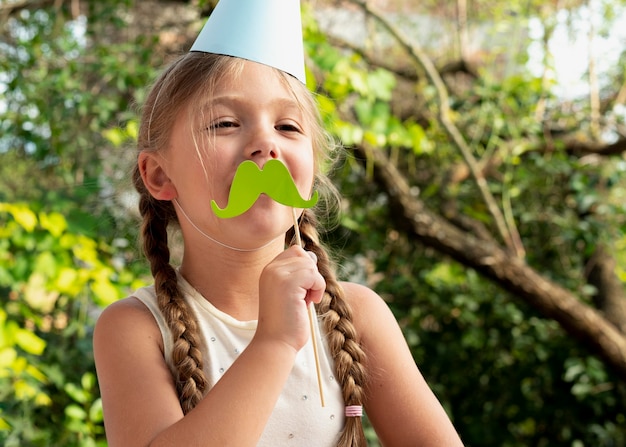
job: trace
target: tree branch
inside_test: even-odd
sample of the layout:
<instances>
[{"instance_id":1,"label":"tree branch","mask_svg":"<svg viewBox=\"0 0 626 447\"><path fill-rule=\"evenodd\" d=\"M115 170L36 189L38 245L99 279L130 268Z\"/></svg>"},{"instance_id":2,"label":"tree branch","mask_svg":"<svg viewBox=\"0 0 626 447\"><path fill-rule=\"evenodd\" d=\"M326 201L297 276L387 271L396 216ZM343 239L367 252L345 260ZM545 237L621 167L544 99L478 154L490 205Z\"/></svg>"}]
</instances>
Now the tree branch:
<instances>
[{"instance_id":1,"label":"tree branch","mask_svg":"<svg viewBox=\"0 0 626 447\"><path fill-rule=\"evenodd\" d=\"M604 156L620 155L626 152L626 138L620 139L610 144L605 144L592 141L584 141L579 138L574 137L564 138L563 141L565 150L570 154L581 155L594 154Z\"/></svg>"},{"instance_id":2,"label":"tree branch","mask_svg":"<svg viewBox=\"0 0 626 447\"><path fill-rule=\"evenodd\" d=\"M583 342L616 371L622 380L626 381L626 337L597 311L591 307L582 303L574 294L542 276L520 259L513 257L505 250L495 244L483 239L477 239L470 233L464 232L428 210L423 203L410 192L410 188L404 177L387 158L383 151L364 146L355 148L356 157L374 166L374 177L388 195L392 206L400 211L396 217L399 228L403 229L411 239L416 240L449 256L464 265L477 271L499 285L513 296L523 300L536 309L547 318L556 320L565 331Z\"/></svg>"},{"instance_id":3,"label":"tree branch","mask_svg":"<svg viewBox=\"0 0 626 447\"><path fill-rule=\"evenodd\" d=\"M447 89L433 63L419 45L411 45L396 27L383 18L382 14L376 12L363 0L348 0L358 6L369 16L381 24L409 55L414 62L423 69L430 81L436 89L438 96L439 114L438 118L442 126L452 141L460 151L467 165L488 209L494 220L495 225L504 242L518 257L523 258L525 253L518 231L514 225L508 225L489 188L485 178L482 174L469 146L456 126L452 121Z\"/></svg>"}]
</instances>

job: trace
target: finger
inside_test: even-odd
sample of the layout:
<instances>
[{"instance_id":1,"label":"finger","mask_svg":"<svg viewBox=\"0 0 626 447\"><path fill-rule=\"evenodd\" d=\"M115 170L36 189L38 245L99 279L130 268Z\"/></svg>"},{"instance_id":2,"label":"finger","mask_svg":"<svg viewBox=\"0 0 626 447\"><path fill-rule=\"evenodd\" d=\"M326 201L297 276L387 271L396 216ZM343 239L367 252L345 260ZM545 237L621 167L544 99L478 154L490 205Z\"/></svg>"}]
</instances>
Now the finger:
<instances>
[{"instance_id":1,"label":"finger","mask_svg":"<svg viewBox=\"0 0 626 447\"><path fill-rule=\"evenodd\" d=\"M307 303L311 302L315 303L319 303L322 299L326 289L326 283L322 275L317 272L312 279L314 280L307 289L307 291L305 299Z\"/></svg>"},{"instance_id":2,"label":"finger","mask_svg":"<svg viewBox=\"0 0 626 447\"><path fill-rule=\"evenodd\" d=\"M293 256L301 257L309 259L313 261L317 265L318 258L314 252L306 250L298 245L292 245L283 252L284 256L288 257Z\"/></svg>"}]
</instances>

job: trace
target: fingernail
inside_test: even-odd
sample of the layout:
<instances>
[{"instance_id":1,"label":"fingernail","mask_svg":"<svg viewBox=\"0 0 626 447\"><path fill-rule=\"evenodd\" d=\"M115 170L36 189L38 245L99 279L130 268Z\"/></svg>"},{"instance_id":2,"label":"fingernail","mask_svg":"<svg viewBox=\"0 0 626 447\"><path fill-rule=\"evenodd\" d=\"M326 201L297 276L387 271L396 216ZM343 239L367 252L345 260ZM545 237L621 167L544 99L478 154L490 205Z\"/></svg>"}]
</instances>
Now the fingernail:
<instances>
[{"instance_id":1,"label":"fingernail","mask_svg":"<svg viewBox=\"0 0 626 447\"><path fill-rule=\"evenodd\" d=\"M307 253L316 264L317 264L317 257L315 253L311 251L307 251Z\"/></svg>"}]
</instances>

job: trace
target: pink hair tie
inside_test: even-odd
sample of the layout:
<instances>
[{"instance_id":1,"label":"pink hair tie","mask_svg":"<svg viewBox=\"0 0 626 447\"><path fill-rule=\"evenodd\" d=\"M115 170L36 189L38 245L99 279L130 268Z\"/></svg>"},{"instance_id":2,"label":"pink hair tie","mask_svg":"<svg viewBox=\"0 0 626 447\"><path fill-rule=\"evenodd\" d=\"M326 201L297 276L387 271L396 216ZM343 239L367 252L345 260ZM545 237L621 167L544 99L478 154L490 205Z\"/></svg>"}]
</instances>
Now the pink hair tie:
<instances>
[{"instance_id":1,"label":"pink hair tie","mask_svg":"<svg viewBox=\"0 0 626 447\"><path fill-rule=\"evenodd\" d=\"M346 406L345 409L345 416L348 417L361 417L363 413L363 410L361 405L352 405L350 406Z\"/></svg>"}]
</instances>

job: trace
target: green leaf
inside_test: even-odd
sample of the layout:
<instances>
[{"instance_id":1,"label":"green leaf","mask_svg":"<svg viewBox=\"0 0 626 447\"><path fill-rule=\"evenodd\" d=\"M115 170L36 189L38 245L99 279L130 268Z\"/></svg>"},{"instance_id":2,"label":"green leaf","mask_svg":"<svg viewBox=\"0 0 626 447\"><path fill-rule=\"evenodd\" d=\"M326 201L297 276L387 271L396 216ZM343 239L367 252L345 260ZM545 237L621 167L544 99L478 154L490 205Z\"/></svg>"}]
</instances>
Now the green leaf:
<instances>
[{"instance_id":1,"label":"green leaf","mask_svg":"<svg viewBox=\"0 0 626 447\"><path fill-rule=\"evenodd\" d=\"M40 355L43 353L46 346L46 342L42 339L32 332L28 330L20 328L15 334L15 341L17 345L25 351L31 354L36 355Z\"/></svg>"},{"instance_id":2,"label":"green leaf","mask_svg":"<svg viewBox=\"0 0 626 447\"><path fill-rule=\"evenodd\" d=\"M126 135L122 128L117 127L115 128L107 129L102 132L104 137L112 143L116 147L120 147L126 140Z\"/></svg>"},{"instance_id":3,"label":"green leaf","mask_svg":"<svg viewBox=\"0 0 626 447\"><path fill-rule=\"evenodd\" d=\"M47 230L56 238L60 237L60 236L67 228L67 222L64 216L59 213L39 213L39 219L41 227Z\"/></svg>"},{"instance_id":4,"label":"green leaf","mask_svg":"<svg viewBox=\"0 0 626 447\"><path fill-rule=\"evenodd\" d=\"M377 98L383 101L391 101L393 90L396 85L396 80L393 74L384 69L378 69L369 74L368 78L368 82L370 90L375 93Z\"/></svg>"},{"instance_id":5,"label":"green leaf","mask_svg":"<svg viewBox=\"0 0 626 447\"><path fill-rule=\"evenodd\" d=\"M107 305L119 299L119 292L117 288L106 278L100 276L90 285L91 289L94 293L97 302L103 305Z\"/></svg>"},{"instance_id":6,"label":"green leaf","mask_svg":"<svg viewBox=\"0 0 626 447\"><path fill-rule=\"evenodd\" d=\"M4 418L0 416L0 431L7 431L11 430L11 426L10 425Z\"/></svg>"},{"instance_id":7,"label":"green leaf","mask_svg":"<svg viewBox=\"0 0 626 447\"><path fill-rule=\"evenodd\" d=\"M27 283L24 287L24 300L32 309L37 310L45 314L51 313L59 297L58 291L51 291L46 287L47 283L45 275L36 271L30 277Z\"/></svg>"},{"instance_id":8,"label":"green leaf","mask_svg":"<svg viewBox=\"0 0 626 447\"><path fill-rule=\"evenodd\" d=\"M103 420L103 409L102 402L101 398L99 398L94 401L90 407L89 412L89 420L96 423L97 422L102 422Z\"/></svg>"},{"instance_id":9,"label":"green leaf","mask_svg":"<svg viewBox=\"0 0 626 447\"><path fill-rule=\"evenodd\" d=\"M66 416L72 419L79 420L86 420L87 418L87 412L82 408L77 405L73 404L71 404L65 408L65 412Z\"/></svg>"},{"instance_id":10,"label":"green leaf","mask_svg":"<svg viewBox=\"0 0 626 447\"><path fill-rule=\"evenodd\" d=\"M51 252L46 251L39 254L35 260L34 267L34 272L35 272L48 278L54 277L57 270L57 261L55 257Z\"/></svg>"},{"instance_id":11,"label":"green leaf","mask_svg":"<svg viewBox=\"0 0 626 447\"><path fill-rule=\"evenodd\" d=\"M79 293L83 286L83 282L79 280L79 274L77 270L73 268L69 267L62 267L59 272L54 283L53 287L61 293L67 294L71 296L75 296Z\"/></svg>"},{"instance_id":12,"label":"green leaf","mask_svg":"<svg viewBox=\"0 0 626 447\"><path fill-rule=\"evenodd\" d=\"M82 388L73 383L67 383L64 387L65 392L75 401L79 403L83 404L87 402L89 398L89 393Z\"/></svg>"},{"instance_id":13,"label":"green leaf","mask_svg":"<svg viewBox=\"0 0 626 447\"><path fill-rule=\"evenodd\" d=\"M4 375L2 372L3 368L7 368L11 367L17 358L17 354L16 350L11 347L5 347L0 350L0 377L3 377Z\"/></svg>"},{"instance_id":14,"label":"green leaf","mask_svg":"<svg viewBox=\"0 0 626 447\"><path fill-rule=\"evenodd\" d=\"M0 211L8 211L13 217L18 224L23 227L26 231L30 232L34 231L34 230L37 225L37 215L26 206L22 205L8 204L4 203L0 203Z\"/></svg>"},{"instance_id":15,"label":"green leaf","mask_svg":"<svg viewBox=\"0 0 626 447\"><path fill-rule=\"evenodd\" d=\"M89 390L93 389L96 385L96 378L95 374L88 372L81 377L81 385L84 390Z\"/></svg>"}]
</instances>

